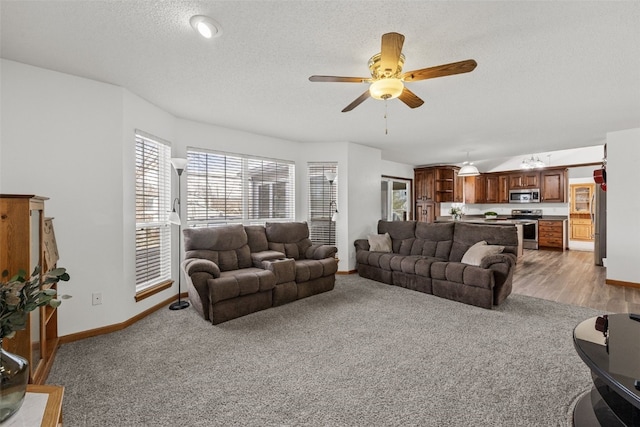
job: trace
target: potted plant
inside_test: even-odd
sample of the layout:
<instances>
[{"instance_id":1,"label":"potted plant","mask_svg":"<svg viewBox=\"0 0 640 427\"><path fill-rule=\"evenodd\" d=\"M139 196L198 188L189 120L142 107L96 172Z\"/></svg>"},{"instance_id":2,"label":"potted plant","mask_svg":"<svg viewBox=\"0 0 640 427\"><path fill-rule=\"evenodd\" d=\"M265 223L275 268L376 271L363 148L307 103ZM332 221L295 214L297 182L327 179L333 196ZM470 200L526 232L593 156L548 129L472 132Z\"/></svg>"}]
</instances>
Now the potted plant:
<instances>
[{"instance_id":1,"label":"potted plant","mask_svg":"<svg viewBox=\"0 0 640 427\"><path fill-rule=\"evenodd\" d=\"M498 214L496 212L490 211L486 211L484 215L485 215L485 219L497 219Z\"/></svg>"},{"instance_id":2,"label":"potted plant","mask_svg":"<svg viewBox=\"0 0 640 427\"><path fill-rule=\"evenodd\" d=\"M453 207L453 205L450 209L449 213L451 214L454 220L455 221L460 220L462 217L463 213L461 208L459 207Z\"/></svg>"},{"instance_id":3,"label":"potted plant","mask_svg":"<svg viewBox=\"0 0 640 427\"><path fill-rule=\"evenodd\" d=\"M31 276L26 278L26 272L21 270L14 276L8 279L8 271L3 271L0 285L0 423L18 411L24 399L29 375L28 363L26 359L2 349L2 340L12 338L18 330L26 329L28 313L42 306L48 305L55 308L61 304L60 300L56 298L57 291L51 286L61 280L66 282L70 278L65 268L56 268L42 275L40 273L40 268L36 267Z\"/></svg>"}]
</instances>

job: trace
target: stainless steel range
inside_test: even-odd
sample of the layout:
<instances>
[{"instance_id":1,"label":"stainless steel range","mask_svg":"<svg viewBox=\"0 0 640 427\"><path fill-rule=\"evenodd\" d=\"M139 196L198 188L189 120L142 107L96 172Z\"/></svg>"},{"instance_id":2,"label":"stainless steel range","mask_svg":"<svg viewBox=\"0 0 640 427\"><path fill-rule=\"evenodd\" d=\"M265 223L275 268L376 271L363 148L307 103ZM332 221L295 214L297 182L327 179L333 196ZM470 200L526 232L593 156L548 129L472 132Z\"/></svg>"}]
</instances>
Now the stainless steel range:
<instances>
[{"instance_id":1,"label":"stainless steel range","mask_svg":"<svg viewBox=\"0 0 640 427\"><path fill-rule=\"evenodd\" d=\"M523 248L528 249L538 249L538 220L543 216L542 209L515 209L511 211L511 215L510 220L522 222L523 228Z\"/></svg>"}]
</instances>

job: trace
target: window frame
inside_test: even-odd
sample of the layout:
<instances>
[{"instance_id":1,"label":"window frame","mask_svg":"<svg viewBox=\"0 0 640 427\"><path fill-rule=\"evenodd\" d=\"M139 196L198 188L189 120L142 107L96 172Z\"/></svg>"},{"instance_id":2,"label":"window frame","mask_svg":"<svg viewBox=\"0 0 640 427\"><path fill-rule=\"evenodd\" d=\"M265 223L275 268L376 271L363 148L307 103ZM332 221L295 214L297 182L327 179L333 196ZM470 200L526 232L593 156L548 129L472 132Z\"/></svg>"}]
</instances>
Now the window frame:
<instances>
[{"instance_id":1,"label":"window frame","mask_svg":"<svg viewBox=\"0 0 640 427\"><path fill-rule=\"evenodd\" d=\"M338 162L307 162L308 189L308 201L309 205L308 214L308 219L310 238L313 243L333 245L337 245L337 230L336 223L333 219L334 208L337 210L338 191L337 176L332 185L326 178L325 173L330 172L338 174Z\"/></svg>"},{"instance_id":2,"label":"window frame","mask_svg":"<svg viewBox=\"0 0 640 427\"><path fill-rule=\"evenodd\" d=\"M135 153L135 202L134 206L135 226L135 284L136 294L142 293L158 286L163 286L172 281L172 270L173 230L168 219L171 208L172 192L171 143L148 133L136 129L134 133ZM157 155L156 165L153 158L155 150ZM151 165L140 168L142 164ZM147 216L144 220L141 215ZM148 249L153 246L153 250Z\"/></svg>"},{"instance_id":3,"label":"window frame","mask_svg":"<svg viewBox=\"0 0 640 427\"><path fill-rule=\"evenodd\" d=\"M187 227L217 226L229 224L263 225L267 222L289 222L295 220L296 204L295 184L296 180L294 161L205 149L197 147L187 147L188 164L186 169L187 181ZM224 196L224 202L219 194L222 189ZM210 197L211 193L217 193L217 197ZM230 214L234 209L238 214ZM230 172L237 175L236 179ZM218 211L220 215L214 216ZM204 163L200 165L195 162Z\"/></svg>"}]
</instances>

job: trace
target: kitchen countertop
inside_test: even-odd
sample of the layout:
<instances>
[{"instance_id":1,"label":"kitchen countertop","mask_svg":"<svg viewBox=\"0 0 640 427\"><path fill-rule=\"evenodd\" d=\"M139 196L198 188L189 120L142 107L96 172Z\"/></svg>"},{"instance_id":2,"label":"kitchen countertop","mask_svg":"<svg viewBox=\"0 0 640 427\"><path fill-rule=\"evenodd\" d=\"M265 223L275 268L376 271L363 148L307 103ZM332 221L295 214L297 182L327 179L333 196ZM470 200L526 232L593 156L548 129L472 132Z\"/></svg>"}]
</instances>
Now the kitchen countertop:
<instances>
[{"instance_id":1,"label":"kitchen countertop","mask_svg":"<svg viewBox=\"0 0 640 427\"><path fill-rule=\"evenodd\" d=\"M534 223L536 219L529 220L523 219L513 220L508 218L508 215L500 215L495 219L485 219L484 215L466 215L459 221L461 222L494 225L528 224ZM539 219L542 220L567 220L568 216L560 216L546 215ZM435 222L452 222L453 220L451 216L442 216L437 218Z\"/></svg>"}]
</instances>

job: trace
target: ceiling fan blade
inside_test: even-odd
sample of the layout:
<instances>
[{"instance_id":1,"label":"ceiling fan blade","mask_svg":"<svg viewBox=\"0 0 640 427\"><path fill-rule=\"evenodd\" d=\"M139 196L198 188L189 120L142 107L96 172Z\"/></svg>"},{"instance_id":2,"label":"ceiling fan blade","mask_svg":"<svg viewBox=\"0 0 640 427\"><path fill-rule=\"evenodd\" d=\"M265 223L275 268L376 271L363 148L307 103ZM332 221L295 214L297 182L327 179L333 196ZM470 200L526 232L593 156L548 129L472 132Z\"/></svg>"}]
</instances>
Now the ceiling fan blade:
<instances>
[{"instance_id":1,"label":"ceiling fan blade","mask_svg":"<svg viewBox=\"0 0 640 427\"><path fill-rule=\"evenodd\" d=\"M398 98L408 106L413 109L419 107L424 104L424 101L407 88L404 87L403 91Z\"/></svg>"},{"instance_id":2,"label":"ceiling fan blade","mask_svg":"<svg viewBox=\"0 0 640 427\"><path fill-rule=\"evenodd\" d=\"M477 64L475 60L470 59L468 60L421 69L407 72L402 75L402 79L408 82L440 77L470 72L476 68Z\"/></svg>"},{"instance_id":3,"label":"ceiling fan blade","mask_svg":"<svg viewBox=\"0 0 640 427\"><path fill-rule=\"evenodd\" d=\"M352 110L363 102L368 98L370 97L370 93L368 89L366 92L365 92L359 97L341 111L344 112L348 112Z\"/></svg>"},{"instance_id":4,"label":"ceiling fan blade","mask_svg":"<svg viewBox=\"0 0 640 427\"><path fill-rule=\"evenodd\" d=\"M314 75L309 77L310 82L340 82L359 83L368 82L372 80L370 78L360 77L350 77L328 76Z\"/></svg>"},{"instance_id":5,"label":"ceiling fan blade","mask_svg":"<svg viewBox=\"0 0 640 427\"><path fill-rule=\"evenodd\" d=\"M389 70L391 75L395 74L397 69L405 37L401 34L393 32L384 34L383 33L381 47L381 57L380 62L382 71Z\"/></svg>"}]
</instances>

